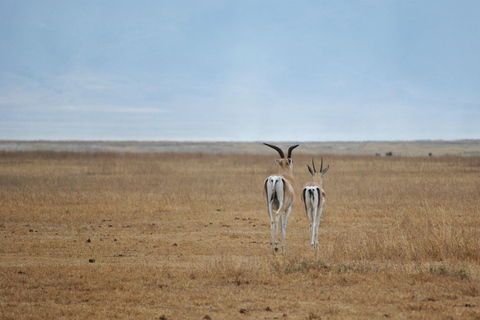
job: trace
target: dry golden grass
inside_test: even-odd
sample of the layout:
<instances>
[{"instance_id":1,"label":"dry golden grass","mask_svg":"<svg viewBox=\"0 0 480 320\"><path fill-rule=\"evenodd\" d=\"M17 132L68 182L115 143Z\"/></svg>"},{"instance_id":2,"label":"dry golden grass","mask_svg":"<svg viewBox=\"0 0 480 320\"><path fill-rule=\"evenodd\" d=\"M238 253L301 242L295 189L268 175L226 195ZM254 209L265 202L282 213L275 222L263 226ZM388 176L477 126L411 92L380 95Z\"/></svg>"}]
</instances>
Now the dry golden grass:
<instances>
[{"instance_id":1,"label":"dry golden grass","mask_svg":"<svg viewBox=\"0 0 480 320\"><path fill-rule=\"evenodd\" d=\"M69 153L39 152L22 153L2 152L0 159L0 319L56 318L223 319L259 318L264 319L369 319L374 318L415 319L480 319L480 157L443 156L439 157L385 157L324 155L325 164L331 164L324 183L327 199L320 227L320 251L316 253L309 250L308 223L300 200L294 205L287 229L286 255L270 253L270 223L262 191L263 180L276 170L273 156L254 155ZM305 164L310 163L310 157L299 152L294 154L297 195L309 177Z\"/></svg>"}]
</instances>

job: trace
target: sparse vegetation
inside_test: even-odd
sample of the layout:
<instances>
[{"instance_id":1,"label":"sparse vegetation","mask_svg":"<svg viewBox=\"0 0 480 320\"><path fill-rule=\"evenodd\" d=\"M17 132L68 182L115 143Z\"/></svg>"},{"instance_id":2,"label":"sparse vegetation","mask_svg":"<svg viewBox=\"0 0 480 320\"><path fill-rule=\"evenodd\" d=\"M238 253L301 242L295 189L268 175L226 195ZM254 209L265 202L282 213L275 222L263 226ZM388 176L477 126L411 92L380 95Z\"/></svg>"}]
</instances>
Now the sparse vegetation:
<instances>
[{"instance_id":1,"label":"sparse vegetation","mask_svg":"<svg viewBox=\"0 0 480 320\"><path fill-rule=\"evenodd\" d=\"M311 251L307 219L298 196L287 227L287 254L270 253L270 223L262 192L262 181L276 169L271 155L223 155L167 153L158 154L42 152L0 152L0 319L65 318L237 319L242 318L292 319L451 318L479 319L480 315L480 157L444 156L403 157L322 155L331 166L324 183L327 199L321 220L318 253ZM312 157L298 151L294 158L297 194L310 176L305 166Z\"/></svg>"},{"instance_id":2,"label":"sparse vegetation","mask_svg":"<svg viewBox=\"0 0 480 320\"><path fill-rule=\"evenodd\" d=\"M430 267L429 269L429 273L436 275L447 276L454 277L458 277L463 280L469 279L468 278L468 274L464 269L456 270L449 270L449 268L444 266L440 266L438 267Z\"/></svg>"}]
</instances>

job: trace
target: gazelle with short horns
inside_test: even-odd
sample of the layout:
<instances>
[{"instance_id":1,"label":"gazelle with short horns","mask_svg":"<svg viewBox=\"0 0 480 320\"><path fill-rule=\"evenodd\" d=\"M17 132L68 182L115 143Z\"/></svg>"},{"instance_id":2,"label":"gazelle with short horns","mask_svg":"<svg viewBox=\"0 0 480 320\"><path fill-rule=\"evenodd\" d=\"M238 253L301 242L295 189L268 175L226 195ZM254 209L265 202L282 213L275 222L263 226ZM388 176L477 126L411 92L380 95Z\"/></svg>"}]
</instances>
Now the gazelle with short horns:
<instances>
[{"instance_id":1,"label":"gazelle with short horns","mask_svg":"<svg viewBox=\"0 0 480 320\"><path fill-rule=\"evenodd\" d=\"M310 222L311 250L318 249L318 232L320 221L320 219L325 201L325 192L323 189L323 179L330 166L327 166L323 171L323 157L321 160L321 167L319 172L317 172L314 164L314 160L312 157L312 163L313 171L308 164L307 166L309 171L312 176L312 181L305 184L302 193L302 200L304 203L307 216Z\"/></svg>"},{"instance_id":2,"label":"gazelle with short horns","mask_svg":"<svg viewBox=\"0 0 480 320\"><path fill-rule=\"evenodd\" d=\"M272 252L278 250L278 233L281 226L282 246L282 253L285 253L285 234L288 218L291 212L292 206L295 200L293 170L293 162L291 158L292 150L299 145L290 146L286 157L281 149L276 146L264 143L266 145L276 150L281 158L274 161L278 164L278 173L267 178L264 183L264 194L267 202L269 215L271 220L272 246ZM272 210L276 210L275 215Z\"/></svg>"}]
</instances>

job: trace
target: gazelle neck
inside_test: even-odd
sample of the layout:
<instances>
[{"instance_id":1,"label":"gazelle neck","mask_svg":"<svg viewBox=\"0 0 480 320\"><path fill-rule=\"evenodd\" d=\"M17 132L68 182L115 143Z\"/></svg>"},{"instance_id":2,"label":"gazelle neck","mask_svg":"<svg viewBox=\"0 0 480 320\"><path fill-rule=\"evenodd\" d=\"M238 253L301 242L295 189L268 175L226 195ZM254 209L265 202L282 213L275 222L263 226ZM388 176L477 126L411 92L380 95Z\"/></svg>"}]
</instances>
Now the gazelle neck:
<instances>
[{"instance_id":1,"label":"gazelle neck","mask_svg":"<svg viewBox=\"0 0 480 320\"><path fill-rule=\"evenodd\" d=\"M312 180L313 182L318 184L321 188L322 187L323 181L323 179L320 174L316 173L318 174L313 175Z\"/></svg>"},{"instance_id":2,"label":"gazelle neck","mask_svg":"<svg viewBox=\"0 0 480 320\"><path fill-rule=\"evenodd\" d=\"M278 164L279 166L278 175L280 175L284 177L285 179L289 181L292 186L294 186L293 169L293 168L292 164L288 164L287 160L286 159L282 159Z\"/></svg>"}]
</instances>

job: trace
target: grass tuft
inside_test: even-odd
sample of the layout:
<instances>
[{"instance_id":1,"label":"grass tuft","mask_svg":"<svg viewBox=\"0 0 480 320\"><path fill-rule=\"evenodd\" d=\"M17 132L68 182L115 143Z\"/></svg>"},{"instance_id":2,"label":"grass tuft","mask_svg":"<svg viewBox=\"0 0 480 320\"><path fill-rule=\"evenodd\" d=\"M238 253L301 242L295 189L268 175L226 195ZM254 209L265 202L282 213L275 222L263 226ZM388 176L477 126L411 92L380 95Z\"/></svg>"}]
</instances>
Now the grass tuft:
<instances>
[{"instance_id":1,"label":"grass tuft","mask_svg":"<svg viewBox=\"0 0 480 320\"><path fill-rule=\"evenodd\" d=\"M452 269L444 265L436 267L432 266L428 269L428 273L434 275L438 275L448 277L459 278L462 280L467 280L469 279L469 275L467 271L463 269L456 270L452 270Z\"/></svg>"}]
</instances>

